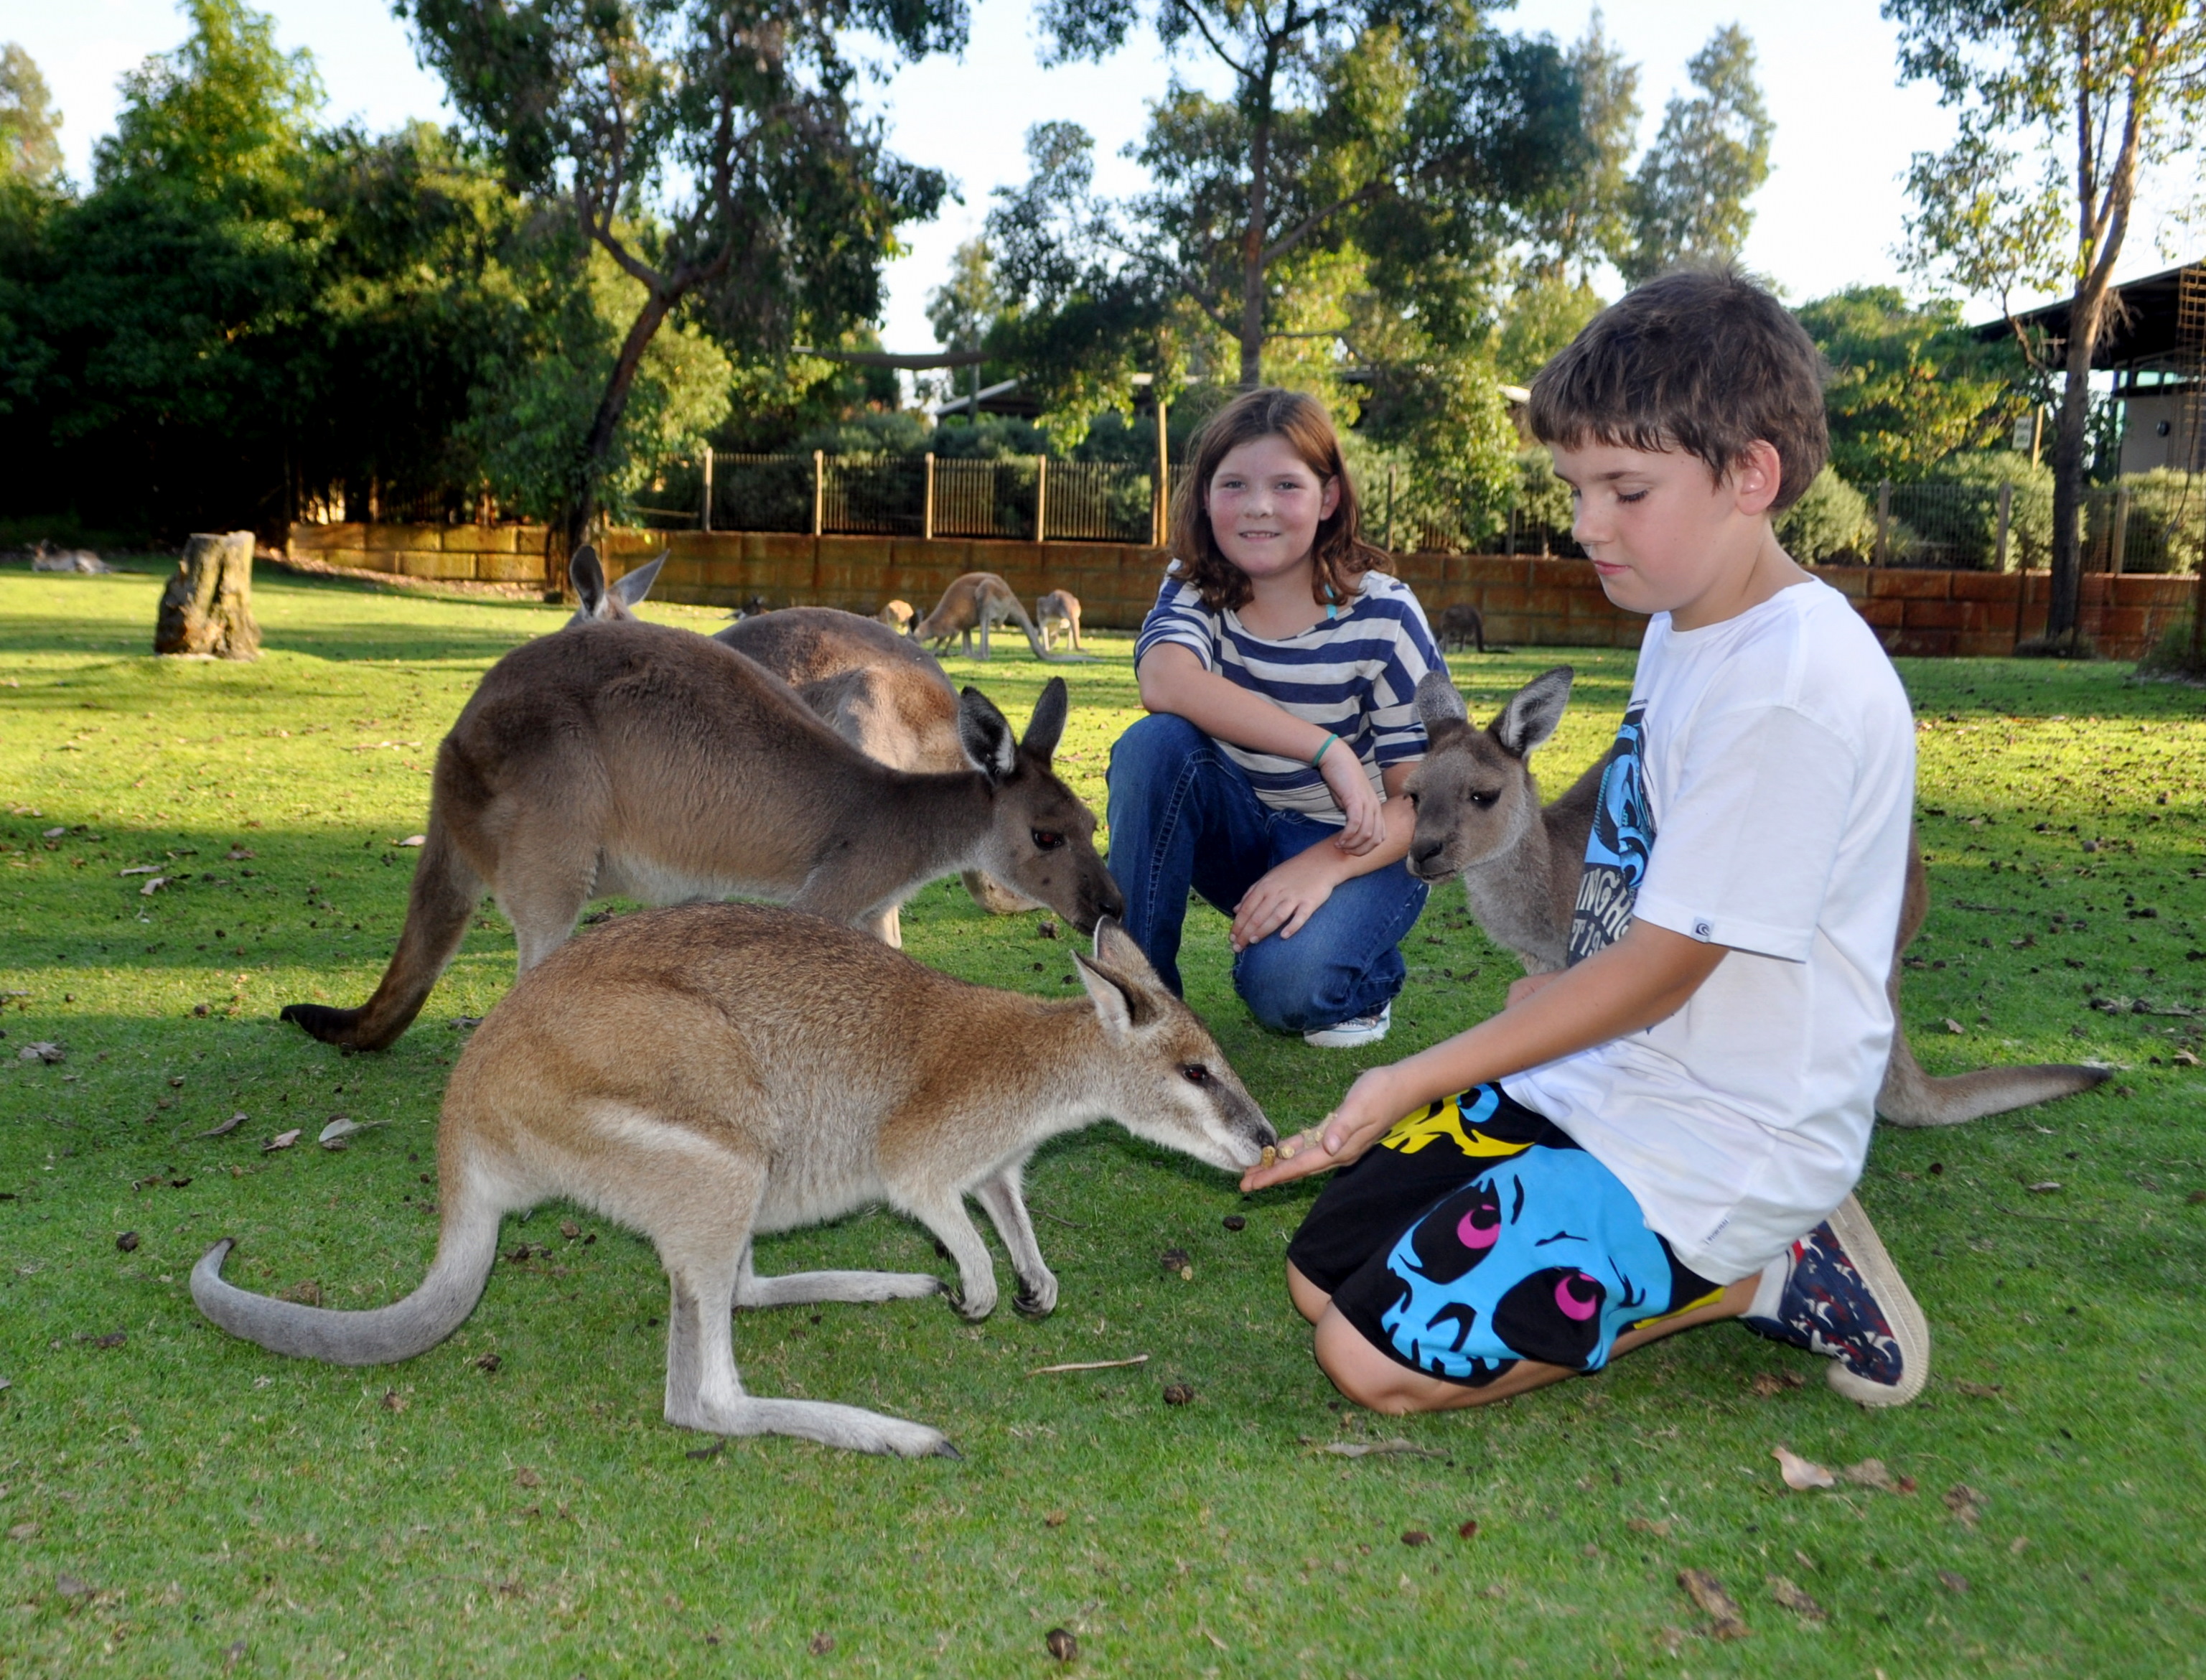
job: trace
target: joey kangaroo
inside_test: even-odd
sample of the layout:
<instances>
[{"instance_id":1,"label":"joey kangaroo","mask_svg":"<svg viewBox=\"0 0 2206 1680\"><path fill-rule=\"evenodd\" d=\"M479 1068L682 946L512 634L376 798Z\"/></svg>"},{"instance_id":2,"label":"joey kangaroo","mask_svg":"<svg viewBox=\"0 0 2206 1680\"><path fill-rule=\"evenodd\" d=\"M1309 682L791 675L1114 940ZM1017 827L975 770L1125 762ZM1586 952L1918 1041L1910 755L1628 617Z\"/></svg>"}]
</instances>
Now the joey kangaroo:
<instances>
[{"instance_id":1,"label":"joey kangaroo","mask_svg":"<svg viewBox=\"0 0 2206 1680\"><path fill-rule=\"evenodd\" d=\"M1022 742L979 690L966 688L959 702L958 730L972 769L917 776L876 762L832 730L780 679L720 641L668 627L616 620L587 623L522 645L490 669L438 748L426 831L397 949L374 995L359 1010L295 1003L281 1013L315 1037L355 1050L384 1048L408 1026L456 948L486 890L516 928L519 971L527 973L567 938L590 898L621 893L657 903L741 893L780 900L835 920L876 922L924 882L967 868L985 868L1088 930L1124 901L1091 844L1096 819L1050 769L1069 705L1061 679L1046 686Z\"/></svg>"},{"instance_id":2,"label":"joey kangaroo","mask_svg":"<svg viewBox=\"0 0 2206 1680\"><path fill-rule=\"evenodd\" d=\"M951 584L933 611L910 628L909 635L941 652L952 637L961 637L963 654L972 655L972 634L977 627L981 636L980 659L991 658L990 631L993 625L1015 622L1022 629L1036 658L1046 661L1052 658L1031 618L1005 581L994 574L977 572L963 575Z\"/></svg>"},{"instance_id":3,"label":"joey kangaroo","mask_svg":"<svg viewBox=\"0 0 2206 1680\"><path fill-rule=\"evenodd\" d=\"M967 762L958 732L958 696L936 659L923 646L876 621L830 608L799 607L737 623L716 633L716 638L754 659L784 680L840 736L870 756L902 771L937 773L964 769ZM993 914L1011 914L1035 909L1035 902L1009 889L981 869L963 871L963 881L975 902ZM900 947L900 919L893 908L884 919L883 938Z\"/></svg>"},{"instance_id":4,"label":"joey kangaroo","mask_svg":"<svg viewBox=\"0 0 2206 1680\"><path fill-rule=\"evenodd\" d=\"M1416 706L1428 730L1430 751L1408 785L1418 813L1407 865L1428 882L1460 873L1472 914L1492 939L1512 951L1532 974L1564 968L1568 935L1606 759L1595 761L1558 800L1542 807L1528 756L1553 734L1567 704L1574 672L1560 666L1535 678L1509 699L1488 730L1476 730L1446 671L1428 672L1416 690ZM2108 1077L2105 1070L2070 1064L2039 1064L1986 1069L1953 1076L1929 1076L1912 1056L1899 1011L1900 955L1918 932L1928 910L1927 874L1911 835L1906 883L1887 986L1895 1031L1876 1111L1892 1124L1913 1127L1953 1124L2088 1090Z\"/></svg>"},{"instance_id":5,"label":"joey kangaroo","mask_svg":"<svg viewBox=\"0 0 2206 1680\"><path fill-rule=\"evenodd\" d=\"M972 986L928 969L852 931L778 908L692 903L625 918L571 944L532 969L484 1020L455 1068L439 1117L438 1248L423 1284L396 1303L362 1312L312 1308L239 1290L219 1275L234 1237L214 1243L192 1272L194 1301L222 1329L277 1352L353 1366L398 1361L436 1346L472 1313L493 1266L502 1216L564 1197L650 1237L671 1280L665 1417L674 1425L730 1435L789 1434L876 1453L956 1455L935 1429L844 1404L746 1395L733 1360L730 1308L917 1298L942 1290L932 1274L829 1271L760 1278L753 1272L752 1239L885 1202L931 1230L959 1266L957 1308L971 1320L987 1317L998 1297L993 1262L963 1204L969 1194L987 1211L1014 1263L1022 1313L1046 1315L1058 1296L1023 1199L1022 1168L1041 1142L1112 1117L1137 1135L1232 1173L1253 1165L1277 1135L1199 1020L1161 984L1130 938L1107 918L1097 926L1094 958L1076 955L1086 999L1042 999ZM1010 1062L975 1057L975 1046L1028 1046Z\"/></svg>"},{"instance_id":6,"label":"joey kangaroo","mask_svg":"<svg viewBox=\"0 0 2206 1680\"><path fill-rule=\"evenodd\" d=\"M1058 589L1046 593L1037 604L1035 616L1044 650L1048 651L1052 645L1052 625L1063 623L1068 641L1074 652L1081 652L1081 605L1076 597L1068 591Z\"/></svg>"},{"instance_id":7,"label":"joey kangaroo","mask_svg":"<svg viewBox=\"0 0 2206 1680\"><path fill-rule=\"evenodd\" d=\"M633 618L633 610L647 594L668 557L666 551L608 586L595 548L587 544L577 548L569 563L569 580L579 605L569 625Z\"/></svg>"}]
</instances>

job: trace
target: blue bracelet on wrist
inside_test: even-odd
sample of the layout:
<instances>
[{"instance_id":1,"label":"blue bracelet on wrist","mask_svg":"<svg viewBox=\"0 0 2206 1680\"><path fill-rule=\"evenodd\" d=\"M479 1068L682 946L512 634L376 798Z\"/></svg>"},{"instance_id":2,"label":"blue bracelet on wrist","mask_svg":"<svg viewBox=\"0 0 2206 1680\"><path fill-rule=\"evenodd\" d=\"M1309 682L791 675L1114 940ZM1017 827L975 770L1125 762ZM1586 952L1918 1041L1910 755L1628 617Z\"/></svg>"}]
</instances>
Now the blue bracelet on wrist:
<instances>
[{"instance_id":1,"label":"blue bracelet on wrist","mask_svg":"<svg viewBox=\"0 0 2206 1680\"><path fill-rule=\"evenodd\" d=\"M1337 734L1328 733L1325 740L1309 761L1309 766L1314 769L1318 767L1326 754L1333 745L1339 744L1340 739Z\"/></svg>"}]
</instances>

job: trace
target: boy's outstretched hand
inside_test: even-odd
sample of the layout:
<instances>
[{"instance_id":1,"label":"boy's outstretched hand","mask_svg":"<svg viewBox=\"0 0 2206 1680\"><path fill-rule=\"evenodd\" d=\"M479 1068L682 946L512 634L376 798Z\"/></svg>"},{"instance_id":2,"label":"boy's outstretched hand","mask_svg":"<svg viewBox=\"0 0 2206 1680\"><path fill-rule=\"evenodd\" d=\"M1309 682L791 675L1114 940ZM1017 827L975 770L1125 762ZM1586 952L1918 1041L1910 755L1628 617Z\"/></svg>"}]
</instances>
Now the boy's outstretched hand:
<instances>
[{"instance_id":1,"label":"boy's outstretched hand","mask_svg":"<svg viewBox=\"0 0 2206 1680\"><path fill-rule=\"evenodd\" d=\"M1393 1067L1380 1067L1362 1073L1321 1126L1282 1140L1273 1165L1250 1169L1242 1178L1239 1189L1247 1193L1350 1164L1362 1155L1394 1123L1419 1105L1404 1104L1392 1093L1396 1082Z\"/></svg>"}]
</instances>

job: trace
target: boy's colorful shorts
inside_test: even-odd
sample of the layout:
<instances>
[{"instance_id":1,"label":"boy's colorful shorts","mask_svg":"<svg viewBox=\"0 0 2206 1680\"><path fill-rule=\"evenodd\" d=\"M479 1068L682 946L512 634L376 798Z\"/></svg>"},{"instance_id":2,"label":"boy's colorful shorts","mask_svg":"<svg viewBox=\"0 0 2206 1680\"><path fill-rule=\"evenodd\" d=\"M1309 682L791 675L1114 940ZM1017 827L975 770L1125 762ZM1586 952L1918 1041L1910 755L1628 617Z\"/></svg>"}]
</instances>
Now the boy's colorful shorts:
<instances>
[{"instance_id":1,"label":"boy's colorful shorts","mask_svg":"<svg viewBox=\"0 0 2206 1680\"><path fill-rule=\"evenodd\" d=\"M1601 1368L1621 1331L1706 1303L1722 1290L1679 1262L1620 1181L1553 1124L1491 1086L1480 1086L1400 1120L1361 1160L1336 1176L1320 1195L1288 1249L1291 1260L1374 1346L1419 1373L1474 1387L1486 1385L1522 1358L1586 1372Z\"/></svg>"}]
</instances>

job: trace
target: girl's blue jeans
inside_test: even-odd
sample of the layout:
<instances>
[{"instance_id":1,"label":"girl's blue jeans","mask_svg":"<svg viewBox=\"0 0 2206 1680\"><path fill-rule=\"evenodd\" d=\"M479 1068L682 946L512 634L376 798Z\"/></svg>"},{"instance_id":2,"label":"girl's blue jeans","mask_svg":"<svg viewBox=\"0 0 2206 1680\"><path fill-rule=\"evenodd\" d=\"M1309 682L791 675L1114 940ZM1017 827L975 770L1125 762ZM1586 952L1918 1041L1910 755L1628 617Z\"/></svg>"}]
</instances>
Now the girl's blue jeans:
<instances>
[{"instance_id":1,"label":"girl's blue jeans","mask_svg":"<svg viewBox=\"0 0 2206 1680\"><path fill-rule=\"evenodd\" d=\"M1247 890L1275 865L1339 834L1339 827L1267 807L1258 798L1242 771L1206 733L1178 716L1157 712L1139 719L1116 742L1108 769L1109 867L1125 898L1124 926L1175 994L1183 991L1177 960L1190 889L1229 917ZM1277 1032L1303 1032L1374 1013L1400 992L1407 971L1398 945L1419 917L1429 890L1399 861L1343 883L1291 938L1272 935L1240 951L1232 968L1235 988L1260 1023Z\"/></svg>"}]
</instances>

